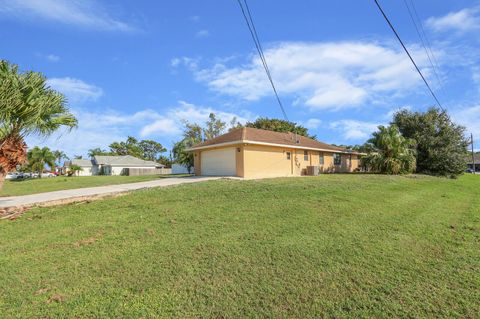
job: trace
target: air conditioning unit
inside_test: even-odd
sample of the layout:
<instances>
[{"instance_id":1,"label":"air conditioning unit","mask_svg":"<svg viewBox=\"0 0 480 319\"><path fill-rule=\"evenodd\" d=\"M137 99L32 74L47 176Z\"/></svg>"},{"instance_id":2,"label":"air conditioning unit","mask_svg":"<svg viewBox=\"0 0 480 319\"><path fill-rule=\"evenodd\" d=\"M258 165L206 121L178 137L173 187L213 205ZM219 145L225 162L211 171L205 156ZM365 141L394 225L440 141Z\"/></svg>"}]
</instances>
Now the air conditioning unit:
<instances>
[{"instance_id":1,"label":"air conditioning unit","mask_svg":"<svg viewBox=\"0 0 480 319\"><path fill-rule=\"evenodd\" d=\"M307 166L306 173L306 175L313 176L318 176L320 173L320 166Z\"/></svg>"}]
</instances>

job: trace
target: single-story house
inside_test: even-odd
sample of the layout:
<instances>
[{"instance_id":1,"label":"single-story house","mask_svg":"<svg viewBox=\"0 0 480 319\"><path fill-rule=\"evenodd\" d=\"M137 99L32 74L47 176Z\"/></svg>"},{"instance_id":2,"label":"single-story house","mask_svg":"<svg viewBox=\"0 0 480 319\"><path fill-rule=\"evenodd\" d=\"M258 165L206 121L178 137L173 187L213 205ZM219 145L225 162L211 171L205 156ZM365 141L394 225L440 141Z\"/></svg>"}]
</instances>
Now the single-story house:
<instances>
[{"instance_id":1,"label":"single-story house","mask_svg":"<svg viewBox=\"0 0 480 319\"><path fill-rule=\"evenodd\" d=\"M77 172L76 173L77 176L88 176L97 175L97 170L95 165L94 164L93 160L81 159L71 159L73 160L64 163L64 167L63 172L64 174L67 173L68 169L71 165L76 165L83 169Z\"/></svg>"},{"instance_id":2,"label":"single-story house","mask_svg":"<svg viewBox=\"0 0 480 319\"><path fill-rule=\"evenodd\" d=\"M245 127L232 130L225 134L193 146L188 151L194 152L194 159L195 175L212 176L235 176L247 178L282 177L287 176L313 175L317 173L352 172L359 167L359 153L355 152L292 133L284 133Z\"/></svg>"},{"instance_id":3,"label":"single-story house","mask_svg":"<svg viewBox=\"0 0 480 319\"><path fill-rule=\"evenodd\" d=\"M476 172L480 172L480 153L476 153L474 154L475 170ZM473 161L472 156L471 154L467 156L467 168L469 169L473 169Z\"/></svg>"},{"instance_id":4,"label":"single-story house","mask_svg":"<svg viewBox=\"0 0 480 319\"><path fill-rule=\"evenodd\" d=\"M104 175L129 175L131 169L144 170L148 173L151 173L158 169L163 169L165 165L151 161L143 160L130 155L120 156L102 156L98 155L93 157L91 160L79 159L75 159L69 162L66 162L64 166L68 167L72 164L80 166L83 170L79 172L79 176Z\"/></svg>"}]
</instances>

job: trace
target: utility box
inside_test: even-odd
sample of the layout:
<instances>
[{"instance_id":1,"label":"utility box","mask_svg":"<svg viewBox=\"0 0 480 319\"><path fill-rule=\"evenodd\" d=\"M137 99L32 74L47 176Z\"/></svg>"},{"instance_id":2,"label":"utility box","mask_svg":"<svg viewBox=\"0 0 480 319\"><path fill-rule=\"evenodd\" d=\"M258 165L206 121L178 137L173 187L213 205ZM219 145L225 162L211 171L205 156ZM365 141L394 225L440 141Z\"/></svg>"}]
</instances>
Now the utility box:
<instances>
[{"instance_id":1,"label":"utility box","mask_svg":"<svg viewBox=\"0 0 480 319\"><path fill-rule=\"evenodd\" d=\"M318 166L307 166L306 173L306 175L313 176L318 176L320 173L320 167Z\"/></svg>"}]
</instances>

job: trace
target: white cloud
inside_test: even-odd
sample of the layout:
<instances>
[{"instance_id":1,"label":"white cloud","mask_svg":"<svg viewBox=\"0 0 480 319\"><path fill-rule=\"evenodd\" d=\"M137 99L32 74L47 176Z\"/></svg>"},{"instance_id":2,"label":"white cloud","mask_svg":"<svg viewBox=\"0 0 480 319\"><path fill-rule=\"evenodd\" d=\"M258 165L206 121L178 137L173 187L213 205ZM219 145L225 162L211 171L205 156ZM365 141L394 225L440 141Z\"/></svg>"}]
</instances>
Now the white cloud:
<instances>
[{"instance_id":1,"label":"white cloud","mask_svg":"<svg viewBox=\"0 0 480 319\"><path fill-rule=\"evenodd\" d=\"M200 21L200 16L196 15L192 16L188 19L191 20L192 22L196 22Z\"/></svg>"},{"instance_id":2,"label":"white cloud","mask_svg":"<svg viewBox=\"0 0 480 319\"><path fill-rule=\"evenodd\" d=\"M451 112L452 117L453 121L466 127L467 129L466 133L468 134L473 133L474 137L478 141L480 141L480 105L475 105L467 107L461 108Z\"/></svg>"},{"instance_id":3,"label":"white cloud","mask_svg":"<svg viewBox=\"0 0 480 319\"><path fill-rule=\"evenodd\" d=\"M103 95L103 90L100 88L94 85L86 83L81 80L68 77L63 78L51 78L47 80L47 84L53 88L66 95L70 102L78 102L90 100L95 100Z\"/></svg>"},{"instance_id":4,"label":"white cloud","mask_svg":"<svg viewBox=\"0 0 480 319\"><path fill-rule=\"evenodd\" d=\"M228 123L234 117L242 123L255 118L252 114L243 112L239 115L222 111L209 107L198 106L179 100L178 105L167 108L163 111L158 111L151 109L146 109L133 113L125 113L110 109L104 109L96 111L81 109L71 109L78 120L78 128L71 131L58 132L46 139L31 137L26 140L29 147L36 145L48 146L53 149L61 149L69 155L86 155L89 149L98 147L106 149L111 142L124 140L129 136L134 136L142 139L147 138L156 140L168 147L171 141L180 139L183 128L183 120L203 125L207 120L210 113L215 113L219 118Z\"/></svg>"},{"instance_id":5,"label":"white cloud","mask_svg":"<svg viewBox=\"0 0 480 319\"><path fill-rule=\"evenodd\" d=\"M202 38L209 37L210 35L209 31L204 29L202 30L198 30L200 31L196 32L195 36L198 38Z\"/></svg>"},{"instance_id":6,"label":"white cloud","mask_svg":"<svg viewBox=\"0 0 480 319\"><path fill-rule=\"evenodd\" d=\"M60 57L56 55L50 54L49 54L45 56L46 59L52 62L58 62L60 59Z\"/></svg>"},{"instance_id":7,"label":"white cloud","mask_svg":"<svg viewBox=\"0 0 480 319\"><path fill-rule=\"evenodd\" d=\"M181 57L176 57L171 59L170 64L173 68L174 68L178 67L182 65L186 67L189 71L194 71L198 69L199 58Z\"/></svg>"},{"instance_id":8,"label":"white cloud","mask_svg":"<svg viewBox=\"0 0 480 319\"><path fill-rule=\"evenodd\" d=\"M394 95L417 90L421 81L407 57L398 47L367 42L333 42L319 43L288 42L277 44L265 50L265 55L273 78L281 96L295 97L298 104L302 103L313 110L335 110L356 107L366 102L377 100L379 96ZM197 64L192 68L197 80L207 84L209 88L217 92L242 98L253 102L273 93L258 55L252 54L246 64L229 67L226 63L218 63L208 68L200 69ZM415 45L410 48L422 70L428 76L430 69L423 67L427 61L425 54ZM437 52L437 57L442 56Z\"/></svg>"},{"instance_id":9,"label":"white cloud","mask_svg":"<svg viewBox=\"0 0 480 319\"><path fill-rule=\"evenodd\" d=\"M360 121L356 120L346 119L345 120L341 120L330 123L331 128L338 131L342 133L343 138L347 140L354 140L358 141L361 140L365 140L370 137L373 132L376 131L379 125L386 125L384 124L376 123Z\"/></svg>"},{"instance_id":10,"label":"white cloud","mask_svg":"<svg viewBox=\"0 0 480 319\"><path fill-rule=\"evenodd\" d=\"M304 126L309 129L317 129L320 125L323 122L320 119L312 118L310 119L309 119L305 122Z\"/></svg>"},{"instance_id":11,"label":"white cloud","mask_svg":"<svg viewBox=\"0 0 480 319\"><path fill-rule=\"evenodd\" d=\"M128 24L110 16L105 7L100 6L99 4L91 0L20 0L0 0L0 14L12 16L16 18L28 18L36 21L40 18L41 19L63 23L85 28L97 30L128 32L136 32L136 28Z\"/></svg>"},{"instance_id":12,"label":"white cloud","mask_svg":"<svg viewBox=\"0 0 480 319\"><path fill-rule=\"evenodd\" d=\"M60 57L54 54L48 54L36 53L35 55L40 58L44 59L50 62L58 62L60 59Z\"/></svg>"},{"instance_id":13,"label":"white cloud","mask_svg":"<svg viewBox=\"0 0 480 319\"><path fill-rule=\"evenodd\" d=\"M426 25L433 30L438 32L443 31L447 31L452 30L457 31L462 33L464 32L478 30L480 29L480 7L475 7L471 8L466 8L456 12L451 12L444 16L440 17L431 17L426 20Z\"/></svg>"}]
</instances>

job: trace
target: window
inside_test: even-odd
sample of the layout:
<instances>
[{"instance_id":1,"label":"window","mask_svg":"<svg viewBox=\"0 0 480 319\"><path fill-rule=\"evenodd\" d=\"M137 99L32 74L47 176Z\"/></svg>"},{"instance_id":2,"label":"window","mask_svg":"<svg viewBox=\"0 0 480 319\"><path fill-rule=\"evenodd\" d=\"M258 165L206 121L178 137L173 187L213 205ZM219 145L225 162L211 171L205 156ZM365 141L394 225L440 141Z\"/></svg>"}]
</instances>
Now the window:
<instances>
[{"instance_id":1,"label":"window","mask_svg":"<svg viewBox=\"0 0 480 319\"><path fill-rule=\"evenodd\" d=\"M308 151L305 150L304 153L304 160L307 161L308 161Z\"/></svg>"},{"instance_id":2,"label":"window","mask_svg":"<svg viewBox=\"0 0 480 319\"><path fill-rule=\"evenodd\" d=\"M290 152L286 152L286 159L289 160L291 159L291 153Z\"/></svg>"},{"instance_id":3,"label":"window","mask_svg":"<svg viewBox=\"0 0 480 319\"><path fill-rule=\"evenodd\" d=\"M340 165L342 164L342 160L341 155L342 154L334 153L333 157L334 161L334 165Z\"/></svg>"},{"instance_id":4,"label":"window","mask_svg":"<svg viewBox=\"0 0 480 319\"><path fill-rule=\"evenodd\" d=\"M320 165L324 165L324 154L320 152L319 155L319 163Z\"/></svg>"}]
</instances>

